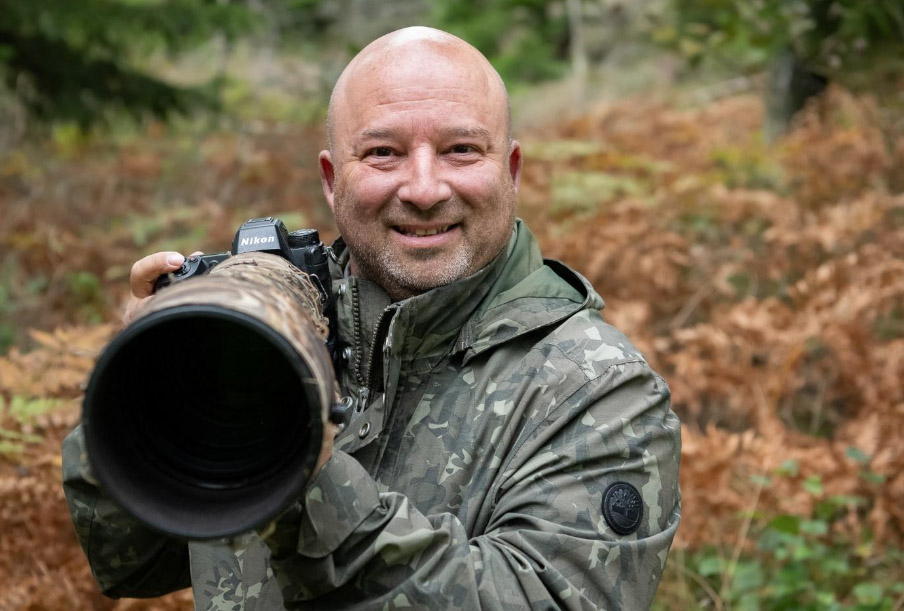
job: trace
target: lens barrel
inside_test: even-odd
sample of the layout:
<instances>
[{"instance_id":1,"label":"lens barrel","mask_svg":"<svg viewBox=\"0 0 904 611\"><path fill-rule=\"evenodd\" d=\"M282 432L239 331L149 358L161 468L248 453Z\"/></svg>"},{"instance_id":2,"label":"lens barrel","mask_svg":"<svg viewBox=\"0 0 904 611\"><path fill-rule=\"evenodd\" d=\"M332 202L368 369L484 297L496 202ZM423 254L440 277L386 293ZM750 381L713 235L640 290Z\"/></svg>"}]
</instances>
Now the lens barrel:
<instances>
[{"instance_id":1,"label":"lens barrel","mask_svg":"<svg viewBox=\"0 0 904 611\"><path fill-rule=\"evenodd\" d=\"M216 538L248 531L274 518L299 496L315 465L321 448L323 425L333 392L332 374L322 336L309 320L311 313L296 311L310 299L295 294L299 286L278 273L273 284L260 277L250 284L242 281L250 268L234 266L230 275L228 260L214 270L220 275L193 279L162 291L153 301L155 309L132 323L110 343L98 360L86 390L82 420L91 467L104 491L127 511L157 531L190 539ZM240 256L255 260L255 272L262 258L279 258L257 253ZM234 297L236 290L245 300L237 309ZM302 289L317 292L308 281Z\"/></svg>"}]
</instances>

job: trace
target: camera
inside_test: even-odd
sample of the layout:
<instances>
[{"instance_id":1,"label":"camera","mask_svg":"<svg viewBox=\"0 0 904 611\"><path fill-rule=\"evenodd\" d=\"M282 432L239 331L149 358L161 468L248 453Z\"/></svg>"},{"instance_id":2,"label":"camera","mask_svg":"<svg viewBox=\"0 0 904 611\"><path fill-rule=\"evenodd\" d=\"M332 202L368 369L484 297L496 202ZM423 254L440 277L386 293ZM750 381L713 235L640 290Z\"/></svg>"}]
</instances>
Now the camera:
<instances>
[{"instance_id":1,"label":"camera","mask_svg":"<svg viewBox=\"0 0 904 611\"><path fill-rule=\"evenodd\" d=\"M155 281L155 290L207 273L217 265L234 255L250 252L265 252L281 256L310 276L321 295L322 311L326 314L331 310L331 280L328 267L328 255L316 229L302 229L289 232L282 221L273 217L251 218L240 226L235 235L229 252L191 257L186 258L181 268L172 273L162 275Z\"/></svg>"},{"instance_id":2,"label":"camera","mask_svg":"<svg viewBox=\"0 0 904 611\"><path fill-rule=\"evenodd\" d=\"M322 432L326 423L345 424L349 407L338 400L333 363L334 321L327 251L315 229L288 232L280 220L267 216L246 221L235 234L231 252L188 258L180 269L155 281L159 292L101 353L86 387L82 418L87 452L94 476L111 499L149 528L186 540L228 537L263 525L295 501L311 476L324 442ZM161 377L157 364L166 362L169 373Z\"/></svg>"}]
</instances>

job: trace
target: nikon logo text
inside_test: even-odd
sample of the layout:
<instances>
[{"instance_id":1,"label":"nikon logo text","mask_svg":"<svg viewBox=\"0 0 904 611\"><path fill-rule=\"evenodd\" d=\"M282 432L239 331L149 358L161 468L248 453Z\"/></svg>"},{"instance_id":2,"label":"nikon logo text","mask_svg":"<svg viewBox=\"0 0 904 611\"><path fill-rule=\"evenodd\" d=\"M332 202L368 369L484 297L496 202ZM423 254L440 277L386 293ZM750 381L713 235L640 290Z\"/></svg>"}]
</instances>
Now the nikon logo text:
<instances>
[{"instance_id":1,"label":"nikon logo text","mask_svg":"<svg viewBox=\"0 0 904 611\"><path fill-rule=\"evenodd\" d=\"M250 238L246 237L241 239L240 246L259 245L266 244L275 243L276 239L275 236L269 236L267 237L252 237Z\"/></svg>"}]
</instances>

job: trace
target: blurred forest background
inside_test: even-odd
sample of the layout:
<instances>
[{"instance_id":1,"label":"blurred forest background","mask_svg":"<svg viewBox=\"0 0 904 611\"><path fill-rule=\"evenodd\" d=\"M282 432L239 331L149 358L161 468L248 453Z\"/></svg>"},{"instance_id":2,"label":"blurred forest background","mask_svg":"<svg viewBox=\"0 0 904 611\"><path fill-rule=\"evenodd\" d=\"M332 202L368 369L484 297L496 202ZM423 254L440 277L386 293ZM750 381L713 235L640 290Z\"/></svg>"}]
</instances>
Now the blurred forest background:
<instances>
[{"instance_id":1,"label":"blurred forest background","mask_svg":"<svg viewBox=\"0 0 904 611\"><path fill-rule=\"evenodd\" d=\"M386 0L0 0L0 609L190 609L189 591L150 601L104 599L98 594L73 534L60 485L59 441L78 420L83 384L97 354L118 328L132 261L159 249L223 251L240 223L251 216L279 215L291 229L310 225L336 236L315 172L329 90L347 60L372 38L403 25L433 24L463 36L489 56L508 83L526 159L520 212L541 239L545 254L573 265L591 280L607 300L606 317L633 338L674 389L674 408L683 420L683 520L657 600L656 609L825 609L898 610L904 608L904 56L904 3L900 0Z\"/></svg>"}]
</instances>

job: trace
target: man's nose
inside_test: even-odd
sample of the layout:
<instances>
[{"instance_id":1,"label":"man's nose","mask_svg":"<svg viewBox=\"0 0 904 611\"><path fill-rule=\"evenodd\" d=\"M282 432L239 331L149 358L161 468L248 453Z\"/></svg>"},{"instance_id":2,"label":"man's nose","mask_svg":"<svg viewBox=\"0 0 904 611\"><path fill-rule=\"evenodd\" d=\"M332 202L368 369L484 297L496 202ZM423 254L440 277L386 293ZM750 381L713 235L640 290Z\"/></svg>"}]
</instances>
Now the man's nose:
<instances>
[{"instance_id":1,"label":"man's nose","mask_svg":"<svg viewBox=\"0 0 904 611\"><path fill-rule=\"evenodd\" d=\"M401 200L422 209L427 209L452 197L451 188L442 174L440 165L441 161L433 150L419 150L410 154L403 183L398 191L398 195Z\"/></svg>"}]
</instances>

